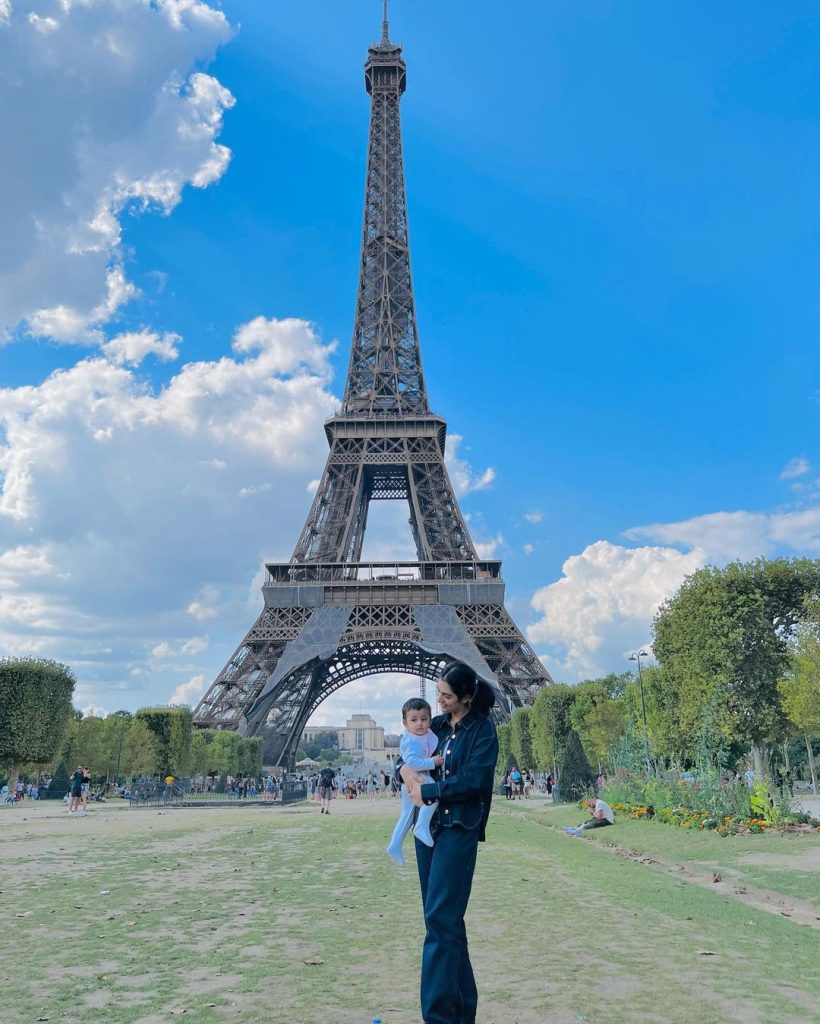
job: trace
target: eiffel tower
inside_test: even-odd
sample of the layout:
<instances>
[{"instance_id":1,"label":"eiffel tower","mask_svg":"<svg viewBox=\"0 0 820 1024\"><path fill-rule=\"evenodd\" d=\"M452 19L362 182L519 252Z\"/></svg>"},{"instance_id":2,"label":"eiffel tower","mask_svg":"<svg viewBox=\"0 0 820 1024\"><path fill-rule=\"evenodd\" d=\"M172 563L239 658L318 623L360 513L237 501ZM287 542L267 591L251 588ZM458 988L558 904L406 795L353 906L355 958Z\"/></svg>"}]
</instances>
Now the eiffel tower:
<instances>
[{"instance_id":1,"label":"eiffel tower","mask_svg":"<svg viewBox=\"0 0 820 1024\"><path fill-rule=\"evenodd\" d=\"M314 710L332 693L352 680L382 672L401 672L433 681L453 657L466 662L498 690L498 719L505 720L513 707L531 703L537 690L552 679L505 609L501 561L479 558L461 512L444 462L446 422L430 410L421 361L411 276L399 102L407 84L401 46L390 41L386 0L381 41L369 48L364 75L371 111L358 299L347 380L341 410L324 424L330 453L303 530L289 563L266 563L263 612L194 710L195 725L263 736L265 764L291 766L304 727ZM416 561L361 562L370 501L406 499L417 556Z\"/></svg>"}]
</instances>

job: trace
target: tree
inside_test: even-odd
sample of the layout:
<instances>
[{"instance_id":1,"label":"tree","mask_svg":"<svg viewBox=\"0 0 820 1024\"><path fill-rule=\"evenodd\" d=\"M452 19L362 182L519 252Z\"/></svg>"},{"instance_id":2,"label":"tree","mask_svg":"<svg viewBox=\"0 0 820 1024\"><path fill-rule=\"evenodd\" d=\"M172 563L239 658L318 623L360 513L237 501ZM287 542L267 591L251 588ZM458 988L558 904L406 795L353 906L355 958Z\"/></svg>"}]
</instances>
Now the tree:
<instances>
[{"instance_id":1,"label":"tree","mask_svg":"<svg viewBox=\"0 0 820 1024\"><path fill-rule=\"evenodd\" d=\"M69 792L70 786L70 778L65 761L61 761L53 775L47 791L41 797L45 799L62 799Z\"/></svg>"},{"instance_id":2,"label":"tree","mask_svg":"<svg viewBox=\"0 0 820 1024\"><path fill-rule=\"evenodd\" d=\"M538 769L551 771L555 774L563 758L570 729L569 714L574 698L574 689L564 684L554 684L542 688L538 693L533 707L530 722L530 732L534 759Z\"/></svg>"},{"instance_id":3,"label":"tree","mask_svg":"<svg viewBox=\"0 0 820 1024\"><path fill-rule=\"evenodd\" d=\"M594 789L594 777L592 769L585 754L578 733L571 729L567 741L560 777L560 791L562 798L566 801L576 801L581 799Z\"/></svg>"},{"instance_id":4,"label":"tree","mask_svg":"<svg viewBox=\"0 0 820 1024\"><path fill-rule=\"evenodd\" d=\"M120 765L121 772L130 780L136 775L155 772L158 757L156 738L144 720L134 719L127 724L123 738Z\"/></svg>"},{"instance_id":5,"label":"tree","mask_svg":"<svg viewBox=\"0 0 820 1024\"><path fill-rule=\"evenodd\" d=\"M71 670L66 666L50 660L29 658L11 658L0 661L0 762L8 766L9 773L8 786L12 793L16 787L21 766L27 763L42 765L49 763L61 746L71 711L71 702L76 680Z\"/></svg>"},{"instance_id":6,"label":"tree","mask_svg":"<svg viewBox=\"0 0 820 1024\"><path fill-rule=\"evenodd\" d=\"M533 753L530 731L531 707L521 707L514 710L510 723L510 730L511 752L516 759L519 767L523 770L535 768L535 761Z\"/></svg>"},{"instance_id":7,"label":"tree","mask_svg":"<svg viewBox=\"0 0 820 1024\"><path fill-rule=\"evenodd\" d=\"M623 698L626 689L633 679L629 672L620 675L612 674L600 679L588 680L577 685L574 689L574 698L569 715L571 725L578 734L588 758L596 763L600 772L611 751L624 734L628 709Z\"/></svg>"},{"instance_id":8,"label":"tree","mask_svg":"<svg viewBox=\"0 0 820 1024\"><path fill-rule=\"evenodd\" d=\"M190 750L193 730L192 710L188 707L173 707L142 708L134 716L135 721L142 721L151 731L155 739L157 758L154 771L162 775L170 773L176 776L183 776L189 769Z\"/></svg>"},{"instance_id":9,"label":"tree","mask_svg":"<svg viewBox=\"0 0 820 1024\"><path fill-rule=\"evenodd\" d=\"M499 746L499 753L496 765L502 765L506 764L507 760L511 755L511 728L509 723L504 723L497 726L497 734Z\"/></svg>"},{"instance_id":10,"label":"tree","mask_svg":"<svg viewBox=\"0 0 820 1024\"><path fill-rule=\"evenodd\" d=\"M663 671L663 678L674 690L681 730L691 750L696 747L704 710L709 707L717 729L731 729L751 743L757 773L765 773L764 743L782 734L786 726L778 684L789 668L788 644L798 624L807 598L820 594L820 562L809 559L760 559L749 563L734 562L723 568L707 567L689 576L675 596L663 605L656 616L654 650Z\"/></svg>"},{"instance_id":11,"label":"tree","mask_svg":"<svg viewBox=\"0 0 820 1024\"><path fill-rule=\"evenodd\" d=\"M779 683L784 712L803 737L806 747L813 790L817 794L817 776L812 741L812 736L820 732L820 620L820 602L814 602L809 608L810 618L799 627L793 639L791 671Z\"/></svg>"}]
</instances>

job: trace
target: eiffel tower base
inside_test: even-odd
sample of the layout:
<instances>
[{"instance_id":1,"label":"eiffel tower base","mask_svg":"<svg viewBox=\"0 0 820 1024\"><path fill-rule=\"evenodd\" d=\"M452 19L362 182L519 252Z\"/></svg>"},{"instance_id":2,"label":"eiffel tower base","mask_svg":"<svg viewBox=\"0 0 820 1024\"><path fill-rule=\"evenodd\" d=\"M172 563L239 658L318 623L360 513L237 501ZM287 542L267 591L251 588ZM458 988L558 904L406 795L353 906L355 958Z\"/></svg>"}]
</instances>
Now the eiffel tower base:
<instances>
[{"instance_id":1,"label":"eiffel tower base","mask_svg":"<svg viewBox=\"0 0 820 1024\"><path fill-rule=\"evenodd\" d=\"M198 726L239 729L240 734L264 738L264 764L292 769L297 746L309 717L330 694L351 681L380 673L402 673L434 681L451 659L464 661L497 690L496 719L505 722L512 708L529 701L544 681L545 669L504 608L499 562L454 562L448 563L268 564L268 579L263 589L266 607L195 712Z\"/></svg>"}]
</instances>

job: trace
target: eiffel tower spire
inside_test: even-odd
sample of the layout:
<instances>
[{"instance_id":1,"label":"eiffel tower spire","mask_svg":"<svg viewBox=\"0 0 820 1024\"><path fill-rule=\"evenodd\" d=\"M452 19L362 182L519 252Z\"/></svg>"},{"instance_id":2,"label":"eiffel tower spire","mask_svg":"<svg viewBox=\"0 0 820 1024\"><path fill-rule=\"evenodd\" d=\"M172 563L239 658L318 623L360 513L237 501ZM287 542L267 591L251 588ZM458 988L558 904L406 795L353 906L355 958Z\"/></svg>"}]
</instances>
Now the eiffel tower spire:
<instances>
[{"instance_id":1,"label":"eiffel tower spire","mask_svg":"<svg viewBox=\"0 0 820 1024\"><path fill-rule=\"evenodd\" d=\"M498 717L507 717L512 706L527 703L551 678L505 609L501 562L481 559L472 542L445 465L446 422L429 409L420 355L411 275L399 105L407 83L401 47L389 39L388 4L385 0L381 41L369 47L364 76L371 109L359 286L349 368L342 408L324 424L330 452L304 527L289 563L268 563L262 613L193 712L195 724L264 736L265 763L291 765L305 723L326 697L347 682L381 672L402 672L433 681L452 657L465 662L499 690ZM361 556L370 502L385 499L405 499L417 553L417 561L362 563Z\"/></svg>"},{"instance_id":2,"label":"eiffel tower spire","mask_svg":"<svg viewBox=\"0 0 820 1024\"><path fill-rule=\"evenodd\" d=\"M370 47L365 68L365 86L371 97L371 108L358 297L343 411L349 415L425 413L428 409L419 345L411 272L399 102L406 88L406 67L402 57L402 47L389 41L388 9L385 1L381 42Z\"/></svg>"}]
</instances>

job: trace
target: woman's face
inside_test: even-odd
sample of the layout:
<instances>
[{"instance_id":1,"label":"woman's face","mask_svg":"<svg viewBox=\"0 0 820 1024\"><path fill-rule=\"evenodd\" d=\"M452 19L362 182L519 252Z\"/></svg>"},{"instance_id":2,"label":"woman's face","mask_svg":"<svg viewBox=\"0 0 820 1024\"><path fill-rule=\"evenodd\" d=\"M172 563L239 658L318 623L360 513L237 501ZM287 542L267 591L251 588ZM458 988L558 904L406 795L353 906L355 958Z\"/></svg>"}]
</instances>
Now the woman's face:
<instances>
[{"instance_id":1,"label":"woman's face","mask_svg":"<svg viewBox=\"0 0 820 1024\"><path fill-rule=\"evenodd\" d=\"M438 688L437 701L442 711L446 714L450 714L454 713L458 714L466 712L469 708L470 701L456 696L446 681L443 679L438 682Z\"/></svg>"}]
</instances>

